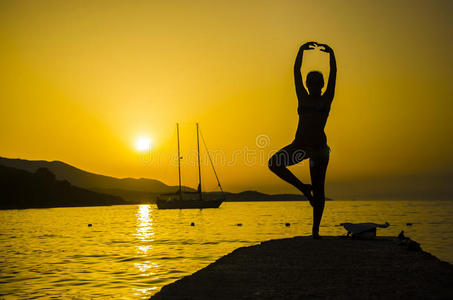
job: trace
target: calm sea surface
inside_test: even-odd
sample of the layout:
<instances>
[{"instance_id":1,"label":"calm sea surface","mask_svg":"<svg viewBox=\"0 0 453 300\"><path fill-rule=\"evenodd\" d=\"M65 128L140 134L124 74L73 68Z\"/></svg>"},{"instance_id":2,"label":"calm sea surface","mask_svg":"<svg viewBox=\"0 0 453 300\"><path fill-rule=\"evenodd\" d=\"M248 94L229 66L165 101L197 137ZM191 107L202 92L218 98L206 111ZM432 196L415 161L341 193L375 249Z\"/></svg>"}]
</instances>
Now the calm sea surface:
<instances>
[{"instance_id":1,"label":"calm sea surface","mask_svg":"<svg viewBox=\"0 0 453 300\"><path fill-rule=\"evenodd\" d=\"M40 297L73 298L98 298L145 299L156 293L163 286L204 267L224 255L239 247L256 244L262 241L311 234L311 209L306 202L244 202L240 203L223 203L220 209L192 210L159 210L153 205L137 205L102 207L62 208L15 210L0 211L0 298L36 298ZM443 260L453 263L453 201L328 201L320 234L329 235L344 235L346 230L336 225L343 222L389 222L392 227L378 230L378 235L397 235L402 229L410 237L422 244L422 248ZM290 227L285 226L286 222L291 223ZM405 223L414 223L410 227Z\"/></svg>"}]
</instances>

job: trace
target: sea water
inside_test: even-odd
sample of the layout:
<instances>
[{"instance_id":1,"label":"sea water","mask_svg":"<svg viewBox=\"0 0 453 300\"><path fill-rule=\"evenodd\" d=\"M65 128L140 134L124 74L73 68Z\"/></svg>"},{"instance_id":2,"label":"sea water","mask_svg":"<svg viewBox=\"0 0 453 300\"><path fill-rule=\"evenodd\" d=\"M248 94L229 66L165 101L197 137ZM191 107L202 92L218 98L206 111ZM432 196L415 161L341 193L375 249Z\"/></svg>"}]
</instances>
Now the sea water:
<instances>
[{"instance_id":1,"label":"sea water","mask_svg":"<svg viewBox=\"0 0 453 300\"><path fill-rule=\"evenodd\" d=\"M155 205L139 205L13 210L0 211L0 298L33 298L46 297L86 299L94 298L146 299L160 290L163 286L203 268L217 259L239 247L253 245L265 240L311 235L312 210L307 202L226 202L219 209L189 210L158 210ZM406 235L419 242L423 249L443 260L453 263L453 201L434 201L328 201L320 231L321 235L343 235L347 233L339 224L345 222L360 222L391 223L390 228L378 229L378 235L395 236L404 229Z\"/></svg>"}]
</instances>

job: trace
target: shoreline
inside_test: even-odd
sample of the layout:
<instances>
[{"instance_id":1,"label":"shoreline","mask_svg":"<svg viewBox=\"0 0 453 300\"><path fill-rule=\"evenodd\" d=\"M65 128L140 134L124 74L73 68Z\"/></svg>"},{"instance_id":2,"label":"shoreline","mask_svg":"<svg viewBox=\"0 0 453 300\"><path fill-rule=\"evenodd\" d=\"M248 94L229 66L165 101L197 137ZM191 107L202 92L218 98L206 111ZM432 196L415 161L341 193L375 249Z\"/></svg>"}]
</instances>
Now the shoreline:
<instances>
[{"instance_id":1,"label":"shoreline","mask_svg":"<svg viewBox=\"0 0 453 300\"><path fill-rule=\"evenodd\" d=\"M164 287L149 299L155 300L166 299L308 299L444 299L453 297L453 266L420 249L412 251L408 244L394 237L378 237L373 240L355 240L341 236L327 236L320 240L314 240L310 237L298 237L266 241L256 245L237 249L198 271Z\"/></svg>"}]
</instances>

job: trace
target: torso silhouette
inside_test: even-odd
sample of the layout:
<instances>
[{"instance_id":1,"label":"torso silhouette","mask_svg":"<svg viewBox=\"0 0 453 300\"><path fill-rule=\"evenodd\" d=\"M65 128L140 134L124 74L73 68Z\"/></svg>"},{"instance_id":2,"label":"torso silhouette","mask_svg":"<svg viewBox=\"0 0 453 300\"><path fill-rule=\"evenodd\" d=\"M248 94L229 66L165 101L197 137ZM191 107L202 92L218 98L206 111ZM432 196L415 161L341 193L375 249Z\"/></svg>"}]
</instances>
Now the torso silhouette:
<instances>
[{"instance_id":1,"label":"torso silhouette","mask_svg":"<svg viewBox=\"0 0 453 300\"><path fill-rule=\"evenodd\" d=\"M298 99L299 104L298 107L299 120L295 140L296 145L309 147L315 150L323 148L327 146L327 139L324 130L330 110L332 99L325 93L324 95L318 96L305 95L302 99Z\"/></svg>"}]
</instances>

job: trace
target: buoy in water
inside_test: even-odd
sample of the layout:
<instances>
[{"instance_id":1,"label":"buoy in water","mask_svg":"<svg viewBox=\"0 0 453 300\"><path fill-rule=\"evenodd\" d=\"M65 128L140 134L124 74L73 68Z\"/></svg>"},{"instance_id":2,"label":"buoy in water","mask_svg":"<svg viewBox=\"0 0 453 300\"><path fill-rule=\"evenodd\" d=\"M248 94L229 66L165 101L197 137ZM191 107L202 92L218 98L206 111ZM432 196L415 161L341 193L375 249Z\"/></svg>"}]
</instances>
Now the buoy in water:
<instances>
[{"instance_id":1,"label":"buoy in water","mask_svg":"<svg viewBox=\"0 0 453 300\"><path fill-rule=\"evenodd\" d=\"M285 226L288 227L290 226L290 223L285 223Z\"/></svg>"},{"instance_id":2,"label":"buoy in water","mask_svg":"<svg viewBox=\"0 0 453 300\"><path fill-rule=\"evenodd\" d=\"M88 227L92 227L92 226L91 222L89 225L88 223Z\"/></svg>"},{"instance_id":3,"label":"buoy in water","mask_svg":"<svg viewBox=\"0 0 453 300\"><path fill-rule=\"evenodd\" d=\"M195 226L195 223L193 222L191 222L190 226Z\"/></svg>"}]
</instances>

